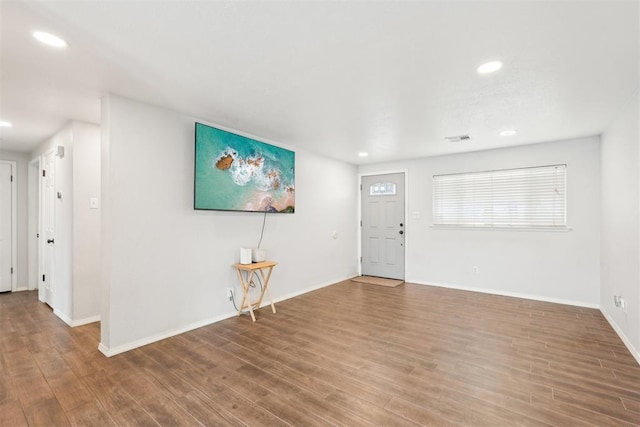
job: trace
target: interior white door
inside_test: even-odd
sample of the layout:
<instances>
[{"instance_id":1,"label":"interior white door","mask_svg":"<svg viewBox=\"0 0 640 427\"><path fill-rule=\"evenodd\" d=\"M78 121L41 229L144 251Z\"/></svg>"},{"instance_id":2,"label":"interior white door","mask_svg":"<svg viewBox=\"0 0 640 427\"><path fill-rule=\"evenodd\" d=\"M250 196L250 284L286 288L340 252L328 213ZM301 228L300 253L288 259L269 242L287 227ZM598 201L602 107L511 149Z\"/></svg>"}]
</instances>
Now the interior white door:
<instances>
[{"instance_id":1,"label":"interior white door","mask_svg":"<svg viewBox=\"0 0 640 427\"><path fill-rule=\"evenodd\" d=\"M361 195L362 219L361 228L362 274L365 275L404 280L405 264L405 204L404 173L397 173L362 177Z\"/></svg>"},{"instance_id":2,"label":"interior white door","mask_svg":"<svg viewBox=\"0 0 640 427\"><path fill-rule=\"evenodd\" d=\"M44 155L43 164L42 189L42 233L41 237L42 257L42 267L41 284L39 294L40 300L53 307L54 299L54 280L55 254L55 199L56 195L55 190L55 154L52 150Z\"/></svg>"},{"instance_id":3,"label":"interior white door","mask_svg":"<svg viewBox=\"0 0 640 427\"><path fill-rule=\"evenodd\" d=\"M13 197L12 190L13 192L12 178L13 174L12 163L0 162L0 292L12 291L13 255L12 228Z\"/></svg>"}]
</instances>

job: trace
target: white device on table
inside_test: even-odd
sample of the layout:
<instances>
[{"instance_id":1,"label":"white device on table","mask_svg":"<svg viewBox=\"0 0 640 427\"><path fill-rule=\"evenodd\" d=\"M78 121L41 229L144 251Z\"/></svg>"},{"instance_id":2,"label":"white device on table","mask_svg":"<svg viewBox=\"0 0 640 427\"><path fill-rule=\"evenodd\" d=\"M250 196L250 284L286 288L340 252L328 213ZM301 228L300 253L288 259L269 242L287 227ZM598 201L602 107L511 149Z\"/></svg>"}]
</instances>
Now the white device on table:
<instances>
[{"instance_id":1,"label":"white device on table","mask_svg":"<svg viewBox=\"0 0 640 427\"><path fill-rule=\"evenodd\" d=\"M253 248L252 251L252 255L251 257L253 262L262 262L266 260L266 251L263 249L257 248Z\"/></svg>"},{"instance_id":2,"label":"white device on table","mask_svg":"<svg viewBox=\"0 0 640 427\"><path fill-rule=\"evenodd\" d=\"M240 248L240 264L251 264L252 262L252 249L250 248Z\"/></svg>"}]
</instances>

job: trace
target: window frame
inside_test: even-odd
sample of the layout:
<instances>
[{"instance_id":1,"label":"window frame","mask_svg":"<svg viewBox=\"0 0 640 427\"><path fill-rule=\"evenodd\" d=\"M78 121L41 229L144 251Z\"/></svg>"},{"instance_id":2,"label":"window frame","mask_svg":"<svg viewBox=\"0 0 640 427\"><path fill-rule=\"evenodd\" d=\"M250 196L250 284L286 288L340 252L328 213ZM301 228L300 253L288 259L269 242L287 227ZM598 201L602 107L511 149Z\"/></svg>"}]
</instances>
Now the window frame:
<instances>
[{"instance_id":1,"label":"window frame","mask_svg":"<svg viewBox=\"0 0 640 427\"><path fill-rule=\"evenodd\" d=\"M568 225L567 204L567 186L568 168L566 164L551 164L546 165L445 174L432 174L432 228L441 229L481 230L538 231L550 231L563 232L572 230ZM562 207L555 207L556 200L537 198L532 189L542 181L533 181L536 177L540 180L554 179L553 174L558 174L558 168L562 171L560 175L561 183L554 191L560 190ZM457 184L451 177L460 177L458 184L462 186L462 190L458 190L459 194L455 194L456 189L449 189L449 193L444 195L453 198L450 203L455 212L447 218L442 211L444 203L443 198L443 182L449 180L449 186ZM463 199L473 194L475 185L475 191L485 191L488 196L480 197L476 202ZM478 209L484 211L475 215L464 208L478 203ZM542 206L542 210L552 205L553 210L547 219L544 214L538 213ZM507 183L508 190L502 185L498 188L494 188L494 182ZM542 223L556 221L556 215L562 219L558 224ZM513 188L519 191L518 196L522 199L513 196ZM523 183L523 179L530 179L530 183ZM508 223L504 218L509 218L513 223ZM545 184L551 189L553 184ZM507 175L512 175L510 182ZM469 182L464 182L465 177ZM528 224L524 219L529 219Z\"/></svg>"}]
</instances>

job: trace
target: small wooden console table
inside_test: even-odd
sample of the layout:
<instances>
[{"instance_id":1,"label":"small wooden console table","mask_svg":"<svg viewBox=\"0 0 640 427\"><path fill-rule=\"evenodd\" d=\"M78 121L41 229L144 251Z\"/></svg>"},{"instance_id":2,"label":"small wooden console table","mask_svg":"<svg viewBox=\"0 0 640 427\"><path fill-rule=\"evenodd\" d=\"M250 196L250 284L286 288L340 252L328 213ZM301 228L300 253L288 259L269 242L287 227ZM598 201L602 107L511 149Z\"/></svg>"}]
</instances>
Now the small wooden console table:
<instances>
[{"instance_id":1,"label":"small wooden console table","mask_svg":"<svg viewBox=\"0 0 640 427\"><path fill-rule=\"evenodd\" d=\"M253 309L259 309L266 292L269 296L271 308L275 315L276 311L268 287L269 281L273 268L278 263L271 261L264 261L250 264L243 264L237 263L232 266L236 268L243 291L243 297L238 309L238 315L240 315L243 309L248 308L250 314L254 323L256 320ZM262 289L258 300L251 302L249 295L250 286L255 275L257 270L262 278ZM245 273L243 276L243 270Z\"/></svg>"}]
</instances>

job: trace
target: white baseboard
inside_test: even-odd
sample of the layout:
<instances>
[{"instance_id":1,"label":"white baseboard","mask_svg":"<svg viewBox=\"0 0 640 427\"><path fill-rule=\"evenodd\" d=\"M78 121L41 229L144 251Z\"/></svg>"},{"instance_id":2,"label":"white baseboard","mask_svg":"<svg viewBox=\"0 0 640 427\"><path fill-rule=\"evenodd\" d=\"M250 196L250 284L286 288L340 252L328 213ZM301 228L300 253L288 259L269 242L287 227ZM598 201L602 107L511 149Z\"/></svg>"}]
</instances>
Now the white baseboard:
<instances>
[{"instance_id":1,"label":"white baseboard","mask_svg":"<svg viewBox=\"0 0 640 427\"><path fill-rule=\"evenodd\" d=\"M237 315L235 311L230 313L192 323L188 325L138 340L125 344L110 348L105 345L101 342L97 348L106 356L109 357L128 351L177 335L214 323L218 322Z\"/></svg>"},{"instance_id":2,"label":"white baseboard","mask_svg":"<svg viewBox=\"0 0 640 427\"><path fill-rule=\"evenodd\" d=\"M25 291L29 290L28 287L22 286L18 287L15 287L17 288L12 291L14 292L18 292Z\"/></svg>"},{"instance_id":3,"label":"white baseboard","mask_svg":"<svg viewBox=\"0 0 640 427\"><path fill-rule=\"evenodd\" d=\"M53 313L69 326L72 326L72 319L70 318L65 314L54 308L53 311Z\"/></svg>"},{"instance_id":4,"label":"white baseboard","mask_svg":"<svg viewBox=\"0 0 640 427\"><path fill-rule=\"evenodd\" d=\"M63 313L54 308L53 313L62 320L70 327L76 327L100 321L100 316L98 315L89 317L82 319L77 320L73 320Z\"/></svg>"},{"instance_id":5,"label":"white baseboard","mask_svg":"<svg viewBox=\"0 0 640 427\"><path fill-rule=\"evenodd\" d=\"M627 348L640 366L640 351L634 347L630 340L626 336L622 330L617 324L611 316L602 308L599 309L603 315L608 322L621 339Z\"/></svg>"},{"instance_id":6,"label":"white baseboard","mask_svg":"<svg viewBox=\"0 0 640 427\"><path fill-rule=\"evenodd\" d=\"M101 319L100 315L94 315L96 316L91 316L86 318L73 321L71 326L74 327L80 326L96 322L99 322Z\"/></svg>"},{"instance_id":7,"label":"white baseboard","mask_svg":"<svg viewBox=\"0 0 640 427\"><path fill-rule=\"evenodd\" d=\"M185 326L164 332L125 344L110 348L102 343L99 343L98 350L106 356L109 357L168 338L236 316L237 312L233 311L229 313L195 322ZM350 277L324 282L319 284L299 291L296 291L273 299L274 303L280 302L321 288L346 280L354 276L348 276ZM264 300L261 307L268 306L270 303Z\"/></svg>"},{"instance_id":8,"label":"white baseboard","mask_svg":"<svg viewBox=\"0 0 640 427\"><path fill-rule=\"evenodd\" d=\"M519 298L534 300L539 301L556 303L560 304L576 306L588 308L600 309L600 305L582 301L560 299L558 298L548 297L501 290L490 289L462 286L445 283L428 281L427 283L418 281L407 280L408 283L413 283L421 285L433 286L468 291L497 295Z\"/></svg>"},{"instance_id":9,"label":"white baseboard","mask_svg":"<svg viewBox=\"0 0 640 427\"><path fill-rule=\"evenodd\" d=\"M346 277L324 282L314 286L297 291L278 297L274 299L274 303L282 301L308 293L325 287L331 285L350 279L357 276L357 273L355 273ZM269 304L267 303L263 303L261 307Z\"/></svg>"}]
</instances>

